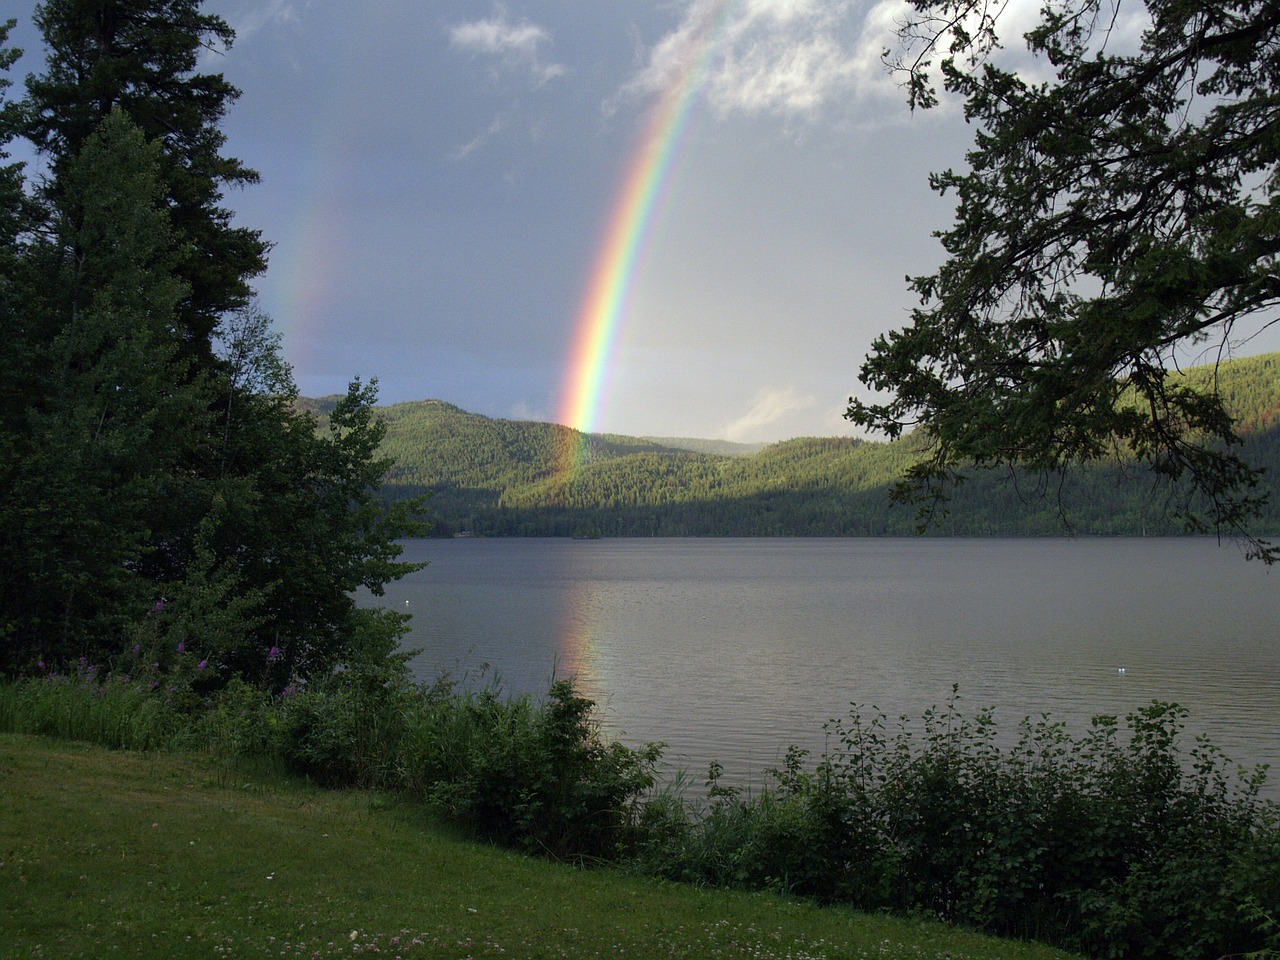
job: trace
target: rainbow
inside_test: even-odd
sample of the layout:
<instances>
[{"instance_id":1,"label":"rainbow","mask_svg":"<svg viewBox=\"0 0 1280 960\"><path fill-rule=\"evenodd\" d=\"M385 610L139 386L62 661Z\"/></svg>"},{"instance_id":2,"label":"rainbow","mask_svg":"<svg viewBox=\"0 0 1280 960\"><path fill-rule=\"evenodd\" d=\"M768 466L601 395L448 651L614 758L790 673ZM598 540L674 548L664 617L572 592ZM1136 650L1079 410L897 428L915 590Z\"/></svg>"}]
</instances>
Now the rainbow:
<instances>
[{"instance_id":1,"label":"rainbow","mask_svg":"<svg viewBox=\"0 0 1280 960\"><path fill-rule=\"evenodd\" d=\"M333 300L348 279L343 272L353 259L347 238L338 227L347 218L341 207L347 196L341 184L359 165L349 128L350 118L365 110L368 98L375 95L365 65L383 56L381 35L365 18L344 37L348 55L332 70L324 70L323 87L316 90L316 102L325 105L322 122L311 125L312 142L298 145L298 163L278 189L295 192L290 202L296 213L283 226L284 232L272 252L266 281L270 284L269 296L276 314L275 319L287 345L287 357L297 373L311 371L310 383L301 384L315 395L344 389L345 379L336 382L318 371L332 368L319 362Z\"/></svg>"},{"instance_id":2,"label":"rainbow","mask_svg":"<svg viewBox=\"0 0 1280 960\"><path fill-rule=\"evenodd\" d=\"M607 222L607 226L578 312L557 421L579 432L566 456L565 473L571 473L581 464L601 406L605 378L625 314L654 215L660 204L720 33L733 0L712 0L697 26L685 40L678 70L660 95L629 162Z\"/></svg>"}]
</instances>

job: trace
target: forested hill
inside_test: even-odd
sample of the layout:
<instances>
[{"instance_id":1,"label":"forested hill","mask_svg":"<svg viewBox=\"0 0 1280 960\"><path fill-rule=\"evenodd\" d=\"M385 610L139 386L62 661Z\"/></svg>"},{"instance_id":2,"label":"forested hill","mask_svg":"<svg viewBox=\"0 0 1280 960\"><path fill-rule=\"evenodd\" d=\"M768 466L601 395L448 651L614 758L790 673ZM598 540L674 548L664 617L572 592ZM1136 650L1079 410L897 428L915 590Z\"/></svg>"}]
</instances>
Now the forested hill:
<instances>
[{"instance_id":1,"label":"forested hill","mask_svg":"<svg viewBox=\"0 0 1280 960\"><path fill-rule=\"evenodd\" d=\"M891 444L843 438L801 438L758 448L716 442L592 434L587 439L586 464L570 478L564 473L565 450L582 436L560 425L479 417L440 400L379 407L388 428L381 452L395 460L383 495L392 500L428 492L437 535L469 533L481 536L647 536L897 535L913 533L917 520L914 508L891 505L887 491L915 456L918 442L909 437ZM1001 473L976 473L954 493L948 517L935 525L936 533L972 535L1057 535L1064 532L1064 514L1076 532L1087 534L1181 533L1181 522L1171 518L1167 497L1153 492L1149 477L1114 465L1084 470L1052 483ZM1228 361L1217 368L1218 385L1238 422L1247 461L1266 468L1270 485L1280 473L1280 353ZM1280 532L1280 503L1273 502L1260 532ZM1200 381L1214 372L1204 367L1186 375ZM311 401L323 413L325 400Z\"/></svg>"}]
</instances>

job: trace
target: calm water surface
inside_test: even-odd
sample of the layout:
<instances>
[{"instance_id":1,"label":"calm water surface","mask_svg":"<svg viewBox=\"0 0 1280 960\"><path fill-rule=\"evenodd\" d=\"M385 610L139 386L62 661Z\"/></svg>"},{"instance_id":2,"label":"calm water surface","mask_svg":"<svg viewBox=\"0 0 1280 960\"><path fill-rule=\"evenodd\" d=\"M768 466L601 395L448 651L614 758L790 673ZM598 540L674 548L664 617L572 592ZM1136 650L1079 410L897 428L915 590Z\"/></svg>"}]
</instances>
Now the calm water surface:
<instances>
[{"instance_id":1,"label":"calm water surface","mask_svg":"<svg viewBox=\"0 0 1280 960\"><path fill-rule=\"evenodd\" d=\"M444 670L478 684L498 675L510 693L544 693L552 673L577 675L581 689L600 703L607 732L628 742L666 741L668 763L701 779L711 759L724 763L727 777L752 783L793 744L821 751L823 721L847 713L850 703L881 708L891 719L944 703L955 683L968 710L991 705L1003 731L1027 715L1047 712L1081 731L1092 714L1124 714L1155 699L1176 701L1191 709L1190 733L1206 732L1237 761L1271 764L1276 774L1267 795L1280 798L1280 578L1230 546L1197 539L962 540L958 539L672 539L589 540L410 540L404 559L430 561L430 567L390 587L379 603L415 614L407 645L424 649L412 665L424 680Z\"/></svg>"}]
</instances>

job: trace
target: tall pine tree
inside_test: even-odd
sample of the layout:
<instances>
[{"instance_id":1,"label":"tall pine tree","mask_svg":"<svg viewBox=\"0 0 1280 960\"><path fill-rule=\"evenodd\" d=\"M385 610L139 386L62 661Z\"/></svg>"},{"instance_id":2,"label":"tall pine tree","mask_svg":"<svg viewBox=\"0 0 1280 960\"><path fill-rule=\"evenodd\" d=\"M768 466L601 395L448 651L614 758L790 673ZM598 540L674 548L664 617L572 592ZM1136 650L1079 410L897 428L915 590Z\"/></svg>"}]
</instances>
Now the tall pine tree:
<instances>
[{"instance_id":1,"label":"tall pine tree","mask_svg":"<svg viewBox=\"0 0 1280 960\"><path fill-rule=\"evenodd\" d=\"M266 247L256 231L235 228L221 202L223 188L257 180L239 161L224 157L218 122L238 93L219 76L196 73L201 48L232 42L231 30L192 0L48 0L36 13L50 47L44 76L30 78L23 111L2 114L45 155L52 175L28 196L16 167L0 185L0 255L9 259L0 292L7 343L0 420L0 451L12 455L0 473L0 549L10 561L0 569L0 671L21 672L42 660L109 659L131 647L141 621L159 649L199 643L211 665L207 684L244 676L281 685L366 657L387 655L400 633L402 617L359 610L350 594L360 586L375 591L413 567L397 562L396 538L415 532L414 505L381 510L375 494L388 464L373 455L383 429L373 416L374 390L355 381L323 436L314 417L298 410L297 393L268 321L252 306L251 278L263 268ZM163 597L164 616L146 618Z\"/></svg>"},{"instance_id":2,"label":"tall pine tree","mask_svg":"<svg viewBox=\"0 0 1280 960\"><path fill-rule=\"evenodd\" d=\"M63 166L59 204L75 213L54 218L60 248L80 251L76 257L60 259L48 304L58 314L57 334L37 348L48 376L44 391L32 397L23 418L24 450L8 488L3 537L13 563L5 579L4 610L19 619L18 641L26 653L56 660L95 651L104 639L118 635L130 610L143 610L156 588L137 574L152 547L151 504L161 497L207 414L208 396L186 373L190 363L180 359L175 329L176 308L186 289L173 273L174 246L158 170L160 153L119 109L100 124L73 161Z\"/></svg>"},{"instance_id":3,"label":"tall pine tree","mask_svg":"<svg viewBox=\"0 0 1280 960\"><path fill-rule=\"evenodd\" d=\"M226 140L218 125L241 93L219 74L197 72L201 54L210 48L230 47L235 34L221 18L201 12L199 0L48 0L36 8L35 21L42 31L48 49L45 74L27 78L27 137L50 159L53 175L48 188L56 200L63 187L65 169L115 107L125 112L148 139L160 145L160 178L164 186L173 227L181 243L175 271L188 287L177 312L186 350L201 360L209 359L213 334L224 313L243 307L251 297L251 280L265 269L266 245L258 231L232 225L232 212L221 205L225 189L258 183L257 173L221 152Z\"/></svg>"}]
</instances>

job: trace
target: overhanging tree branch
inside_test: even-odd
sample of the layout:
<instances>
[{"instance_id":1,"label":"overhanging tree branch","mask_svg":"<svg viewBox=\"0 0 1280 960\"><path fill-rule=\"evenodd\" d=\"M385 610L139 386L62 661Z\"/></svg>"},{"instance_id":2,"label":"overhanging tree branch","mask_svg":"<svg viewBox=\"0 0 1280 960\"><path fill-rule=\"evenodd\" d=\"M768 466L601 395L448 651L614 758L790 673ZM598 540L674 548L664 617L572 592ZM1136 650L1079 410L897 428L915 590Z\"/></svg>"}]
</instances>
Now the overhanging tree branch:
<instances>
[{"instance_id":1,"label":"overhanging tree branch","mask_svg":"<svg viewBox=\"0 0 1280 960\"><path fill-rule=\"evenodd\" d=\"M877 339L861 370L863 383L894 398L881 404L850 400L848 418L893 437L918 424L932 440L927 458L907 477L916 499L936 505L965 465L1020 464L1048 470L1122 451L1185 488L1186 524L1241 535L1256 555L1274 561L1277 551L1248 532L1262 505L1256 471L1239 459L1233 426L1211 382L1191 390L1168 375L1183 351L1218 335L1222 353L1243 325L1269 326L1280 303L1280 146L1273 135L1280 119L1280 7L1255 0L1188 5L1166 0L1148 0L1142 45L1128 52L1110 53L1120 2L1070 0L1048 7L1026 39L1030 52L1053 66L1054 80L1033 86L993 54L1000 49L990 8L975 0L913 0L913 19L901 27L897 67L906 71L911 105L930 105L933 89L921 75L931 50L947 50L941 69L947 91L960 96L976 132L966 171L933 176L934 190L957 196L955 225L939 235L948 258L935 274L910 281L922 300L907 327Z\"/></svg>"}]
</instances>

